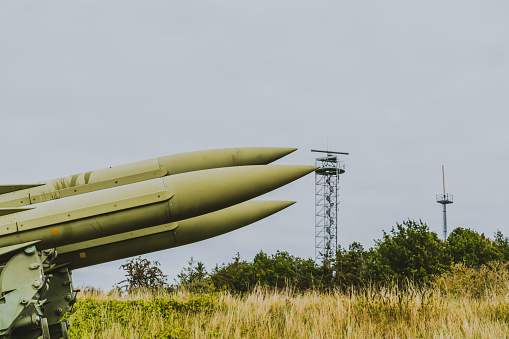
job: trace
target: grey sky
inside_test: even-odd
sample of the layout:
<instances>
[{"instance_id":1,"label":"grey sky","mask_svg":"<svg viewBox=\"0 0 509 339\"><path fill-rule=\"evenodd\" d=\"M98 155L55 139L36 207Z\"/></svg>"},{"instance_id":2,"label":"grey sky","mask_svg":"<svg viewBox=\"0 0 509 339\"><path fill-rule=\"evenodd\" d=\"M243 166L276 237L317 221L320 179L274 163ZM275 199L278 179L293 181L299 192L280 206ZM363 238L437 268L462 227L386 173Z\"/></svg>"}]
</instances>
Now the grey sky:
<instances>
[{"instance_id":1,"label":"grey sky","mask_svg":"<svg viewBox=\"0 0 509 339\"><path fill-rule=\"evenodd\" d=\"M278 162L284 164L314 164L311 148L325 148L328 139L329 149L352 152L346 159L347 172L341 179L340 235L342 247L356 240L368 247L388 229L407 218L421 219L441 235L441 210L434 197L441 192L441 164L446 166L447 192L454 194L455 202L449 209L449 227L471 227L490 236L498 229L509 235L505 210L509 192L507 144L509 66L508 1L390 1L51 1L5 1L0 4L0 102L2 158L1 183L28 183L169 154L205 149L242 146L272 146L299 147L299 151ZM314 256L314 179L311 175L260 199L298 200L297 204L270 218L224 236L147 256L162 261L164 271L173 279L191 256L206 263L207 268L228 261L237 251L248 261L260 250L272 253L279 249L305 258ZM118 262L75 271L75 282L108 288L123 278Z\"/></svg>"}]
</instances>

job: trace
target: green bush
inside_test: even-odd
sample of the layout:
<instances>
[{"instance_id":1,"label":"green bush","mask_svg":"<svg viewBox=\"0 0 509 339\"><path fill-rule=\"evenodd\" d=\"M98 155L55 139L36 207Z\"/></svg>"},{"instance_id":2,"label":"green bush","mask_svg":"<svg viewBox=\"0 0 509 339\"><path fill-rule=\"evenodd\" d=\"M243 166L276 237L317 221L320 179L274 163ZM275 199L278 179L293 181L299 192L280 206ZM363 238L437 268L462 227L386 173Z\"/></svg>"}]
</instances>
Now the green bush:
<instances>
[{"instance_id":1,"label":"green bush","mask_svg":"<svg viewBox=\"0 0 509 339\"><path fill-rule=\"evenodd\" d=\"M464 263L469 266L480 266L492 261L499 261L503 259L504 255L489 239L473 230L461 228L455 228L450 234L447 239L447 251L455 263ZM500 232L500 237L503 238L503 237Z\"/></svg>"},{"instance_id":2,"label":"green bush","mask_svg":"<svg viewBox=\"0 0 509 339\"><path fill-rule=\"evenodd\" d=\"M385 283L393 281L400 282L407 280L413 281L419 283L428 283L431 275L439 274L448 270L451 264L451 259L446 250L446 245L438 237L436 233L430 232L428 226L421 221L417 222L409 220L401 224L397 223L396 228L393 228L389 234L384 231L383 239L375 241L375 247L371 249L366 256L366 269L364 272L364 280L379 283Z\"/></svg>"}]
</instances>

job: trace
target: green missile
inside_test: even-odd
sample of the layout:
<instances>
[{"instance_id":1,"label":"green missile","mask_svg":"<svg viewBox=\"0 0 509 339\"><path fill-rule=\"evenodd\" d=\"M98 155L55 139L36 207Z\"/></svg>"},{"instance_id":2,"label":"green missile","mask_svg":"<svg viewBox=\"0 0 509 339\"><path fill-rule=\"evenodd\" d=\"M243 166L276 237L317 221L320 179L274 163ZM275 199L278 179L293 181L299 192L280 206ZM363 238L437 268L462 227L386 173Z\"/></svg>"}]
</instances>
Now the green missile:
<instances>
[{"instance_id":1,"label":"green missile","mask_svg":"<svg viewBox=\"0 0 509 339\"><path fill-rule=\"evenodd\" d=\"M38 204L33 209L0 216L0 247L39 240L37 247L43 249L63 246L75 243L164 224L194 217L223 209L244 202L287 184L315 170L316 166L280 165L255 165L203 170L144 181L80 195Z\"/></svg>"},{"instance_id":2,"label":"green missile","mask_svg":"<svg viewBox=\"0 0 509 339\"><path fill-rule=\"evenodd\" d=\"M248 201L243 203L204 215L171 223L88 241L78 243L57 248L58 255L55 263L57 267L64 265L71 269L76 269L120 259L162 250L211 238L243 227L269 216L295 203L291 201Z\"/></svg>"},{"instance_id":3,"label":"green missile","mask_svg":"<svg viewBox=\"0 0 509 339\"><path fill-rule=\"evenodd\" d=\"M177 174L215 168L252 165L264 165L272 162L293 152L297 148L265 147L247 147L243 148L229 148L190 152L155 158L118 166L82 173L29 185L0 185L0 207L19 207L100 190L152 179Z\"/></svg>"},{"instance_id":4,"label":"green missile","mask_svg":"<svg viewBox=\"0 0 509 339\"><path fill-rule=\"evenodd\" d=\"M61 319L72 307L76 299L70 269L79 268L199 241L231 231L266 217L292 204L294 202L262 201L249 201L254 198L291 182L317 169L313 166L266 165L271 162L296 150L288 148L234 148L179 154L75 175L34 184L0 185L0 332L0 337L35 339L40 338L67 338L68 323Z\"/></svg>"}]
</instances>

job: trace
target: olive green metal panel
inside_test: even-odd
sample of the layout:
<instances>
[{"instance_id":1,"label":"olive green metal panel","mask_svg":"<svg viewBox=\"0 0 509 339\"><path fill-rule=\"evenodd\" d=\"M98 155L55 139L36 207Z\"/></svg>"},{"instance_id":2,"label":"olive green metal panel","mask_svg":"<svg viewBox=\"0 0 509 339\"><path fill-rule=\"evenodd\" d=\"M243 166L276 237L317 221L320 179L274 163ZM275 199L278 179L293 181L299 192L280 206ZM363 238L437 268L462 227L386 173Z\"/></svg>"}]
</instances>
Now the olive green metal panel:
<instances>
[{"instance_id":1,"label":"olive green metal panel","mask_svg":"<svg viewBox=\"0 0 509 339\"><path fill-rule=\"evenodd\" d=\"M105 190L88 194L60 199L36 205L35 209L25 211L10 215L0 216L0 226L8 223L17 222L20 230L33 227L31 220L35 219L39 219L41 225L46 225L49 223L57 223L65 221L73 220L75 215L83 217L82 213L75 213L75 211L92 208L88 213L94 213L93 209L97 206L103 206L103 208L98 208L98 213L105 213L104 205L110 204L112 209L120 206L114 206L118 201L152 194L152 198L165 191L165 186L161 179L156 179L130 185L126 185L112 189ZM140 203L146 204L146 199L141 199ZM133 207L133 200L128 206Z\"/></svg>"},{"instance_id":2,"label":"olive green metal panel","mask_svg":"<svg viewBox=\"0 0 509 339\"><path fill-rule=\"evenodd\" d=\"M0 208L0 216L3 216L16 213L33 209L34 208L21 208L17 207L19 208Z\"/></svg>"},{"instance_id":3,"label":"olive green metal panel","mask_svg":"<svg viewBox=\"0 0 509 339\"><path fill-rule=\"evenodd\" d=\"M25 305L21 304L20 300L26 299L30 300L36 293L30 283L30 280L29 282L22 285L16 290L0 298L0 334L7 333L11 332L14 326L16 326L16 322L22 319L24 315L23 312L25 308Z\"/></svg>"},{"instance_id":4,"label":"olive green metal panel","mask_svg":"<svg viewBox=\"0 0 509 339\"><path fill-rule=\"evenodd\" d=\"M147 228L132 231L101 238L90 240L56 248L59 255L66 253L76 251L84 251L87 249L113 243L116 243L132 239L144 237L149 235L158 234L165 232L172 231L178 227L178 223L174 222Z\"/></svg>"},{"instance_id":5,"label":"olive green metal panel","mask_svg":"<svg viewBox=\"0 0 509 339\"><path fill-rule=\"evenodd\" d=\"M80 251L69 252L57 257L57 265L62 264L72 270L130 257L133 256L148 253L175 246L173 231L169 231L134 239L91 248Z\"/></svg>"},{"instance_id":6,"label":"olive green metal panel","mask_svg":"<svg viewBox=\"0 0 509 339\"><path fill-rule=\"evenodd\" d=\"M122 177L81 185L79 185L72 187L62 188L57 190L53 189L48 185L50 188L49 192L44 193L36 192L36 190L31 190L30 197L31 204L34 204L55 199L69 197L75 195L92 192L133 183L158 178L167 175L167 171L159 170L148 172ZM40 187L40 191L44 192L44 187Z\"/></svg>"},{"instance_id":7,"label":"olive green metal panel","mask_svg":"<svg viewBox=\"0 0 509 339\"><path fill-rule=\"evenodd\" d=\"M0 256L2 256L21 249L28 247L37 243L41 241L30 241L32 242L28 242L14 245L2 247L0 249Z\"/></svg>"},{"instance_id":8,"label":"olive green metal panel","mask_svg":"<svg viewBox=\"0 0 509 339\"><path fill-rule=\"evenodd\" d=\"M43 286L43 276L42 267L43 263L40 256L34 252L28 251L20 251L7 261L0 274L0 336L8 335L20 320L27 315L33 310L33 304L39 304L37 300L38 290Z\"/></svg>"},{"instance_id":9,"label":"olive green metal panel","mask_svg":"<svg viewBox=\"0 0 509 339\"><path fill-rule=\"evenodd\" d=\"M168 202L163 202L96 216L90 218L80 219L60 224L44 227L40 227L25 231L5 235L0 237L0 246L7 246L19 243L37 240L41 240L38 248L50 248L72 244L74 243L131 231L139 229L163 224L169 222L171 218L170 216Z\"/></svg>"},{"instance_id":10,"label":"olive green metal panel","mask_svg":"<svg viewBox=\"0 0 509 339\"><path fill-rule=\"evenodd\" d=\"M42 282L43 272L42 263L34 262L35 255L31 255L23 252L18 255L14 256L7 264L0 275L0 291L4 292L15 290L20 287L23 283L30 282L33 284L35 291L42 287Z\"/></svg>"},{"instance_id":11,"label":"olive green metal panel","mask_svg":"<svg viewBox=\"0 0 509 339\"><path fill-rule=\"evenodd\" d=\"M11 222L4 224L0 225L0 236L9 234L18 232L17 231L17 224L15 222Z\"/></svg>"},{"instance_id":12,"label":"olive green metal panel","mask_svg":"<svg viewBox=\"0 0 509 339\"><path fill-rule=\"evenodd\" d=\"M30 202L29 189L26 190L18 191L1 195L0 196L0 208L19 207L25 206L30 204Z\"/></svg>"},{"instance_id":13,"label":"olive green metal panel","mask_svg":"<svg viewBox=\"0 0 509 339\"><path fill-rule=\"evenodd\" d=\"M52 190L58 190L102 182L123 178L135 176L140 174L149 173L160 170L158 161L155 159L144 160L124 165L116 166L87 172L42 182L47 185L43 188L35 189L31 190L31 194L37 195Z\"/></svg>"},{"instance_id":14,"label":"olive green metal panel","mask_svg":"<svg viewBox=\"0 0 509 339\"><path fill-rule=\"evenodd\" d=\"M67 327L60 324L61 317L74 305L75 299L70 273L67 268L52 271L52 274L46 274L45 269L49 268L56 254L53 249L39 251L36 246L32 245L24 248L19 247L15 252L1 257L0 290L0 337L14 339L67 338L65 334Z\"/></svg>"},{"instance_id":15,"label":"olive green metal panel","mask_svg":"<svg viewBox=\"0 0 509 339\"><path fill-rule=\"evenodd\" d=\"M71 221L97 216L102 214L111 213L123 210L169 200L174 195L170 192L164 191L143 195L109 202L87 207L73 209L63 212L47 215L35 217L30 217L29 215L21 216L16 220L19 231L26 231L35 228L59 224Z\"/></svg>"},{"instance_id":16,"label":"olive green metal panel","mask_svg":"<svg viewBox=\"0 0 509 339\"><path fill-rule=\"evenodd\" d=\"M36 187L42 185L40 184L25 184L21 185L0 185L0 195L3 194L9 193L21 190L23 190Z\"/></svg>"}]
</instances>

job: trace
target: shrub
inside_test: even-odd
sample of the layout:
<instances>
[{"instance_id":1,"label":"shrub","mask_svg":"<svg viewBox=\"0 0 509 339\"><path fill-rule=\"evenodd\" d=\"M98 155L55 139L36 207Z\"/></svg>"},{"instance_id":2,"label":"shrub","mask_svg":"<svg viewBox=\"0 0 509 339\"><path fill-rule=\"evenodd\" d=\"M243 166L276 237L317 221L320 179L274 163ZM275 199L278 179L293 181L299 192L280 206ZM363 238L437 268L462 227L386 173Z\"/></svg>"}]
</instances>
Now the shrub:
<instances>
[{"instance_id":1,"label":"shrub","mask_svg":"<svg viewBox=\"0 0 509 339\"><path fill-rule=\"evenodd\" d=\"M463 262L469 266L480 266L495 260L502 260L504 256L497 247L493 245L491 241L482 234L480 234L473 230L461 228L460 227L453 230L447 238L447 251L455 263L459 263Z\"/></svg>"},{"instance_id":2,"label":"shrub","mask_svg":"<svg viewBox=\"0 0 509 339\"><path fill-rule=\"evenodd\" d=\"M364 276L364 280L386 283L386 282L395 281L401 282L408 279L419 283L425 283L429 282L430 276L444 272L450 267L451 261L450 257L447 253L444 243L439 239L436 233L430 231L427 225L421 221L417 222L409 220L401 224L397 223L396 228L393 228L389 234L384 231L383 239L375 241L375 247L370 250L366 257L366 270Z\"/></svg>"}]
</instances>

